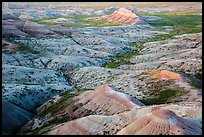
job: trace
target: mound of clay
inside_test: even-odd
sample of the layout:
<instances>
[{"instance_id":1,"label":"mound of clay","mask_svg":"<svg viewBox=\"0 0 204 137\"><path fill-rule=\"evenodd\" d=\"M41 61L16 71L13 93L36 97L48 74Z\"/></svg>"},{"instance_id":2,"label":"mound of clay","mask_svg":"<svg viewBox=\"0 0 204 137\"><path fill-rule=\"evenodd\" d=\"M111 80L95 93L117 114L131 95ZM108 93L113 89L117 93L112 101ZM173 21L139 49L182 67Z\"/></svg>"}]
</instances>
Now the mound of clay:
<instances>
[{"instance_id":1,"label":"mound of clay","mask_svg":"<svg viewBox=\"0 0 204 137\"><path fill-rule=\"evenodd\" d=\"M179 117L173 112L169 110L158 108L160 107L154 107L150 109L150 113L145 115L145 116L140 117L123 129L116 134L121 135L195 135L200 133L201 131L201 129L197 128L196 124L186 119Z\"/></svg>"},{"instance_id":2,"label":"mound of clay","mask_svg":"<svg viewBox=\"0 0 204 137\"><path fill-rule=\"evenodd\" d=\"M134 109L138 109L142 106L144 106L144 104L140 102L140 101L122 93L110 86L106 84L100 86L94 90L91 90L84 92L77 96L72 99L73 103L69 103L68 99L64 102L62 102L62 103L64 107L59 108L59 110L55 112L52 113L52 115L44 117L42 123L39 127L43 126L45 124L44 121L49 122L50 120L54 120L58 121L62 119L66 116L68 120L72 120L87 116L88 115L96 114L97 115L112 115L128 111L134 108ZM36 121L43 118L40 115L50 109L50 104L45 104L37 110L40 117L37 117L31 121L26 124L22 130L22 131L26 131L29 128L35 129L36 127ZM52 100L49 101L52 102Z\"/></svg>"},{"instance_id":3,"label":"mound of clay","mask_svg":"<svg viewBox=\"0 0 204 137\"><path fill-rule=\"evenodd\" d=\"M185 119L176 115L173 111L166 109L162 109L159 106L155 107L146 108L144 107L140 109L133 109L130 111L110 116L98 115L92 115L57 125L52 128L45 134L52 135L107 135L105 134L113 135L117 134L118 135L194 135L201 134L201 129L197 123L188 119Z\"/></svg>"},{"instance_id":4,"label":"mound of clay","mask_svg":"<svg viewBox=\"0 0 204 137\"><path fill-rule=\"evenodd\" d=\"M95 111L96 112L100 112L103 114L109 115L118 113L129 110L132 108L137 107L135 108L145 105L136 99L132 98L129 96L121 92L106 84L104 84L95 89L95 91L88 91L81 94L77 97L75 98L79 101L76 102L80 103L85 104L83 107L90 110L90 109Z\"/></svg>"},{"instance_id":5,"label":"mound of clay","mask_svg":"<svg viewBox=\"0 0 204 137\"><path fill-rule=\"evenodd\" d=\"M125 8L121 8L111 14L110 15L106 15L98 18L90 18L87 20L102 20L106 21L110 23L124 25L129 25L138 24L142 23L142 22L138 16L136 14L129 10Z\"/></svg>"},{"instance_id":6,"label":"mound of clay","mask_svg":"<svg viewBox=\"0 0 204 137\"><path fill-rule=\"evenodd\" d=\"M125 8L120 8L120 9L116 11L110 15L109 15L102 17L102 20L106 20L108 22L115 24L122 24L129 25L141 23L141 21L137 15L131 11Z\"/></svg>"}]
</instances>

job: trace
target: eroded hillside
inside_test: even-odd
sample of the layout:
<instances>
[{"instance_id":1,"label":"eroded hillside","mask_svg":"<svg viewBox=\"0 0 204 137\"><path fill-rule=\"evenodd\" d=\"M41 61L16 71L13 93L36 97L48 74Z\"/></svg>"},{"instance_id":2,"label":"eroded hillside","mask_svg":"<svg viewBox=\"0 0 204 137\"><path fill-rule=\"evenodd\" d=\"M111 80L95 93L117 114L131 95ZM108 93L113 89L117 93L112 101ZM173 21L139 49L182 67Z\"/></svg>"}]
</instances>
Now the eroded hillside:
<instances>
[{"instance_id":1,"label":"eroded hillside","mask_svg":"<svg viewBox=\"0 0 204 137\"><path fill-rule=\"evenodd\" d=\"M110 6L111 3L103 3L99 7L93 3L74 3L40 3L3 3L2 12L2 86L3 134L27 134L68 135L72 134L83 135L116 135L145 134L150 135L154 134L165 135L169 134L196 135L202 135L202 35L202 8L199 3L185 3L181 6L177 3L123 3L116 3Z\"/></svg>"}]
</instances>

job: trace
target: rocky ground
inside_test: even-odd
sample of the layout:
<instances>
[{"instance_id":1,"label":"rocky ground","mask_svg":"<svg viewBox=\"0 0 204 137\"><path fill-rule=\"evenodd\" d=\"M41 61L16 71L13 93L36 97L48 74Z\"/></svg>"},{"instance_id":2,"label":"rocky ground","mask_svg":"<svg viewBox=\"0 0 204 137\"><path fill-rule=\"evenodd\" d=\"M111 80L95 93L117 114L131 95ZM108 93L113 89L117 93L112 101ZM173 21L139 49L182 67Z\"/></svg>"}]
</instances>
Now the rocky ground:
<instances>
[{"instance_id":1,"label":"rocky ground","mask_svg":"<svg viewBox=\"0 0 204 137\"><path fill-rule=\"evenodd\" d=\"M3 134L88 134L178 134L193 135L202 134L202 114L202 32L191 34L177 35L161 40L154 41L161 35L168 35L172 33L173 27L166 26L159 29L152 26L147 22L162 20L161 17L153 15L140 15L133 13L136 11L140 12L145 10L152 11L149 7L137 9L132 5L120 7L111 7L99 9L87 8L80 6L67 5L61 6L48 5L44 6L35 6L36 3L28 4L26 3L14 5L16 3L3 3L2 24L2 82ZM177 5L165 5L167 13L172 7L176 7L175 11L179 9ZM94 26L86 27L83 26L84 22ZM79 26L70 26L70 23L76 24ZM140 42L143 44L132 46L132 45ZM194 2L192 6L199 9ZM103 23L104 27L96 26ZM164 10L163 8L155 6L157 8ZM116 65L109 65L114 62ZM184 6L189 7L188 3ZM129 56L124 59L123 56Z\"/></svg>"}]
</instances>

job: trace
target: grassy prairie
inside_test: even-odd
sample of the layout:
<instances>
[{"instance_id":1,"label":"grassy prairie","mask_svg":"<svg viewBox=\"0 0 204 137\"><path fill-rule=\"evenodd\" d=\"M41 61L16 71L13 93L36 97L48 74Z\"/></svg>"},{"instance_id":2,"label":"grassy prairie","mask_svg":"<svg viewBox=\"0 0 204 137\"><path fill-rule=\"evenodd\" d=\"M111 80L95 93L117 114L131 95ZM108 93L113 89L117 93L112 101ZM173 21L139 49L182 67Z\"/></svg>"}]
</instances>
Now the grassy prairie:
<instances>
[{"instance_id":1,"label":"grassy prairie","mask_svg":"<svg viewBox=\"0 0 204 137\"><path fill-rule=\"evenodd\" d=\"M156 15L158 16L162 18L162 19L155 21L148 21L148 23L152 26L157 27L155 28L160 29L160 27L167 26L171 26L173 30L169 35L179 35L184 34L195 33L202 32L202 16L198 15L169 15L164 14L160 15Z\"/></svg>"}]
</instances>

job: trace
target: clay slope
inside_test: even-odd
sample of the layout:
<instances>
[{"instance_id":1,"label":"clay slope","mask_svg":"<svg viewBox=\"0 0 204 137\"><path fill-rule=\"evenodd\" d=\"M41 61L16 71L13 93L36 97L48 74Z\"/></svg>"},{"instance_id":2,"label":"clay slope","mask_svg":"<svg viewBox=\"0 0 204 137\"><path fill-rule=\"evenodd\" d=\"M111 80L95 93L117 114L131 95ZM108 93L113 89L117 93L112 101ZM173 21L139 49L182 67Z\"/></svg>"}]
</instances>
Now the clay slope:
<instances>
[{"instance_id":1,"label":"clay slope","mask_svg":"<svg viewBox=\"0 0 204 137\"><path fill-rule=\"evenodd\" d=\"M136 108L138 109L142 106L144 106L144 104L140 102L136 99L132 98L129 96L122 93L110 86L105 84L100 86L94 90L87 91L82 93L79 95L71 99L64 100L63 98L67 96L61 96L63 101L58 100L56 104L55 99L49 101L38 109L38 113L36 117L31 121L26 124L22 129L23 133L24 132L30 128L31 129L35 129L44 125L48 123L52 123L54 121L68 121L79 118L89 115L93 114L102 115L112 115L120 113L131 110L132 108ZM56 105L57 109L56 111L48 111L52 109L52 105ZM41 123L41 125L37 126L36 127L37 123Z\"/></svg>"},{"instance_id":2,"label":"clay slope","mask_svg":"<svg viewBox=\"0 0 204 137\"><path fill-rule=\"evenodd\" d=\"M75 99L77 100L77 104L78 103L86 104L82 107L89 109L94 110L95 113L100 112L98 113L109 115L119 113L130 109L135 107L137 108L141 106L143 106L143 104L136 99L134 99L127 95L123 93L118 91L112 87L106 84L104 85L102 85L95 89L95 91L91 91L85 92L81 94L77 97Z\"/></svg>"},{"instance_id":3,"label":"clay slope","mask_svg":"<svg viewBox=\"0 0 204 137\"><path fill-rule=\"evenodd\" d=\"M152 107L154 108L150 109L150 113L140 117L130 124L117 133L119 135L197 135L201 133L201 129L199 128L198 128L197 124L193 122L183 118L179 117L173 112L169 110L165 109L162 109L158 107Z\"/></svg>"},{"instance_id":4,"label":"clay slope","mask_svg":"<svg viewBox=\"0 0 204 137\"><path fill-rule=\"evenodd\" d=\"M189 119L178 116L171 110L165 109L158 107L145 107L141 109L133 109L130 111L111 116L97 115L92 115L82 118L57 125L52 128L45 134L50 135L107 135L105 134L113 135L115 134L120 135L134 135L138 134L143 135L194 135L201 134L201 129L200 124L194 121L189 120Z\"/></svg>"}]
</instances>

